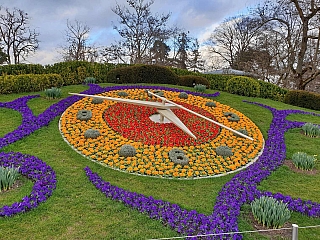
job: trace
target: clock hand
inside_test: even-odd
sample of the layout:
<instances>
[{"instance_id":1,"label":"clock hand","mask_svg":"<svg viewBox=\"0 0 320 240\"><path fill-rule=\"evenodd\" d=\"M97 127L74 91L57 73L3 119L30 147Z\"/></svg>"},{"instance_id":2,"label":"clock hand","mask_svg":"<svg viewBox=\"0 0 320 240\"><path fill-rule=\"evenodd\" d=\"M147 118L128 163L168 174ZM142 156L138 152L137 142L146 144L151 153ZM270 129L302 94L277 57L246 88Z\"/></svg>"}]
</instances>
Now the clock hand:
<instances>
[{"instance_id":1,"label":"clock hand","mask_svg":"<svg viewBox=\"0 0 320 240\"><path fill-rule=\"evenodd\" d=\"M149 91L147 92L154 96L173 105L191 113L202 118L214 123L235 133L241 136L251 140L253 141L254 139L244 134L233 129L222 124L204 116L180 105L173 102L163 97L157 95Z\"/></svg>"}]
</instances>

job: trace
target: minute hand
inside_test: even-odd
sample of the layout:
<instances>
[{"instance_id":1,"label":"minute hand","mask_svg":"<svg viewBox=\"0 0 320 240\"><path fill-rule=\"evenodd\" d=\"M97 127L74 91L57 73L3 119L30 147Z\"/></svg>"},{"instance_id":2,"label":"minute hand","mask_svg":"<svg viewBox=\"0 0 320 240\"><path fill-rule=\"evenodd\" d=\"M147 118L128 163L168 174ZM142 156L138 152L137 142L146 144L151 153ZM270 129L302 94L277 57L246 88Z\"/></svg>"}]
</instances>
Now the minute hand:
<instances>
[{"instance_id":1,"label":"minute hand","mask_svg":"<svg viewBox=\"0 0 320 240\"><path fill-rule=\"evenodd\" d=\"M167 99L157 95L149 91L147 92L154 96L160 99L178 107L195 115L207 120L216 124L233 132L241 136L251 140L253 141L254 139L244 134L233 129L222 124L204 116L191 110L173 102Z\"/></svg>"}]
</instances>

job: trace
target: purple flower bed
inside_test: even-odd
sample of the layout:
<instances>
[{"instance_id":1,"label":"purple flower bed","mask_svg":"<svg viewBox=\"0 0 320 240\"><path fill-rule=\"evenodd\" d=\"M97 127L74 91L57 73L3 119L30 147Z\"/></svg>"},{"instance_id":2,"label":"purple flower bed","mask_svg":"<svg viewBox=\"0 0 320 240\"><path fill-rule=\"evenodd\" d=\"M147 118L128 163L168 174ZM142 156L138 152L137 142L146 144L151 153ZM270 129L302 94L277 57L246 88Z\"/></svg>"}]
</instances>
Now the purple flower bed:
<instances>
[{"instance_id":1,"label":"purple flower bed","mask_svg":"<svg viewBox=\"0 0 320 240\"><path fill-rule=\"evenodd\" d=\"M56 181L55 172L41 160L33 156L26 155L11 152L9 153L0 152L0 166L11 166L20 167L21 174L35 181L33 189L30 195L23 198L22 201L14 203L10 206L5 206L0 209L0 217L10 216L27 211L38 206L38 204L46 200L52 193L56 186ZM22 122L20 126L0 139L0 149L13 143L29 135L42 127L47 125L56 117L60 115L70 106L82 98L77 96L70 96L51 106L42 113L37 116L35 116L27 104L29 100L40 96L38 94L33 96L27 96L16 99L10 102L0 102L0 108L8 108L20 112L22 116ZM139 86L116 86L103 88L95 84L89 84L90 88L82 93L89 94L96 94L109 91L135 88L154 89L177 91L182 91L178 89L163 87ZM205 94L205 96L213 97L219 95L218 92L214 94Z\"/></svg>"},{"instance_id":2,"label":"purple flower bed","mask_svg":"<svg viewBox=\"0 0 320 240\"><path fill-rule=\"evenodd\" d=\"M11 206L3 206L0 210L0 217L9 217L19 213L23 213L36 207L42 202L46 201L47 198L51 196L53 191L56 187L56 177L55 173L52 168L45 163L41 160L33 156L27 155L21 153L17 153L11 152L7 153L1 152L0 155L0 166L9 167L14 166L12 167L19 168L19 173L34 181L35 181L34 185L31 192L29 196L23 197L21 201L13 203Z\"/></svg>"},{"instance_id":3,"label":"purple flower bed","mask_svg":"<svg viewBox=\"0 0 320 240\"><path fill-rule=\"evenodd\" d=\"M165 225L175 229L178 233L187 235L206 234L215 234L238 231L237 219L240 213L241 206L245 203L249 203L256 198L263 195L272 196L287 203L290 209L313 217L320 217L320 204L315 202L296 199L277 193L263 192L257 189L258 184L267 177L283 163L286 153L284 133L291 128L299 128L305 123L286 120L288 114L311 114L316 116L320 115L298 110L278 110L259 103L252 103L268 109L273 113L273 119L269 129L264 151L258 160L253 164L233 177L222 189L219 193L212 214L208 216L198 213L194 210L190 211L183 209L177 205L140 194L124 190L104 181L86 166L85 171L90 181L109 198L119 201L130 207L148 215L153 219L161 220ZM0 209L0 216L11 216L17 213L26 211L36 206L50 196L56 185L56 178L53 170L39 159L35 157L13 152L9 153L0 153L0 165L8 165L20 166L21 173L35 180L36 182L30 195L23 198L21 202L14 203L11 207L5 206ZM22 123L17 129L0 139L0 149L30 134L36 130L46 125L56 117L62 114L65 109L81 98L77 96L70 96L51 106L38 116L34 116L27 104L28 100L38 96L26 96L7 103L0 103L0 107L4 107L19 111L22 115ZM96 94L108 91L137 88L176 91L183 91L178 89L164 87L142 86L116 86L103 88L94 84L89 84L90 88L82 93L91 94ZM185 91L185 92L206 97L214 97L220 94L204 94ZM228 239L243 239L239 233L232 235L224 235ZM221 239L221 236L211 236L212 239Z\"/></svg>"},{"instance_id":4,"label":"purple flower bed","mask_svg":"<svg viewBox=\"0 0 320 240\"><path fill-rule=\"evenodd\" d=\"M109 198L120 201L134 209L147 214L152 218L160 220L167 226L169 226L181 234L187 235L206 234L214 234L206 239L221 239L223 235L227 239L243 239L241 234L224 235L221 233L235 232L239 232L237 221L240 211L242 205L250 202L263 195L272 196L287 203L290 210L299 212L308 216L315 217L320 217L320 204L312 201L304 201L300 199L293 199L289 196L284 196L279 193L273 194L269 192L262 192L257 189L258 184L267 177L282 164L285 159L286 153L286 149L284 135L286 131L292 128L299 128L303 126L304 122L300 122L285 120L289 114L309 114L319 116L319 114L311 113L298 110L278 110L262 104L256 103L252 103L269 109L273 115L273 119L268 134L268 138L265 144L265 148L262 154L256 162L233 177L222 189L219 193L215 204L213 213L208 216L197 213L195 210L189 211L182 209L176 205L139 194L130 192L112 185L104 181L86 166L85 171L90 181Z\"/></svg>"}]
</instances>

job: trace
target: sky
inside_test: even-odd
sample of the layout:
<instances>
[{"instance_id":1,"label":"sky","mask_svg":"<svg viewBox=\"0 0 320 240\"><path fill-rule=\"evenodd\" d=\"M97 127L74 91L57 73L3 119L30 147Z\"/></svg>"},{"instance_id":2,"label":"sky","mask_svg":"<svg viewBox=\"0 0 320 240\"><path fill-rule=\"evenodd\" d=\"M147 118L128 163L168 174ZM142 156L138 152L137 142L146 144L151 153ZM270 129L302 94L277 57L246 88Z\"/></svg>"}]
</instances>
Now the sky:
<instances>
[{"instance_id":1,"label":"sky","mask_svg":"<svg viewBox=\"0 0 320 240\"><path fill-rule=\"evenodd\" d=\"M107 46L119 39L119 34L113 28L113 24L118 25L118 16L110 10L118 4L122 6L128 6L126 0L32 0L1 0L0 6L11 9L17 8L27 13L29 17L29 27L40 33L39 38L39 48L33 56L28 58L28 63L51 64L61 61L61 56L58 49L66 45L66 39L67 21L74 22L75 20L82 23L90 28L89 39L96 47ZM163 14L172 13L169 22L170 27L175 25L185 30L190 32L190 36L198 39L200 43L204 41L222 21L228 17L243 13L250 7L257 5L262 0L161 0L154 0L154 2L150 7L153 14Z\"/></svg>"}]
</instances>

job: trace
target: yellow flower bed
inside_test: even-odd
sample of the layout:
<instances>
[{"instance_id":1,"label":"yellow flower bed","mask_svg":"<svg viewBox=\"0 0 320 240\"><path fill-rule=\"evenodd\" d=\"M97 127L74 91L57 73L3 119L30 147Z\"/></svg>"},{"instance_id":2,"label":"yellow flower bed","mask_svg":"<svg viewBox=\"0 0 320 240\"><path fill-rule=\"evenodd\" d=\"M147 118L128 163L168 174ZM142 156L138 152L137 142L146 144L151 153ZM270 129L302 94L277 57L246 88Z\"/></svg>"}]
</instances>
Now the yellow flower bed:
<instances>
[{"instance_id":1,"label":"yellow flower bed","mask_svg":"<svg viewBox=\"0 0 320 240\"><path fill-rule=\"evenodd\" d=\"M188 178L211 177L230 172L245 166L254 160L263 149L264 141L262 134L258 128L251 120L241 113L230 107L215 101L217 107L208 107L204 105L208 102L213 100L189 94L188 99L182 99L178 98L179 92L163 91L166 98L177 103L184 103L198 107L203 109L214 116L217 122L236 130L240 129L244 129L248 132L248 136L252 137L254 141L237 136L230 131L223 128L220 129L220 133L214 138L199 144L179 146L166 146L159 144L152 145L142 141L136 141L126 138L108 126L104 118L104 113L117 102L104 100L103 103L97 104L92 103L92 98L86 97L72 105L65 111L60 120L60 131L65 140L80 153L89 158L111 168L135 174L160 177L166 177L187 179ZM168 153L173 147L183 150L189 160L189 164L184 166L174 163L168 158ZM129 90L120 90L128 93L127 99L149 100L144 89L131 89ZM119 150L123 144L129 144L135 147L137 154L132 157L123 157L119 156ZM226 145L232 149L233 155L229 157L224 157L217 155L215 151L216 147ZM92 118L86 121L77 119L77 115L78 111L83 109L92 111ZM85 138L84 132L89 129L96 129L100 131L100 135L96 138ZM231 112L237 114L241 120L237 122L228 121L228 117L224 116L224 112ZM120 98L117 94L120 91L111 91L99 95ZM154 134L152 129L146 129L145 134ZM201 135L197 137L201 140Z\"/></svg>"}]
</instances>

